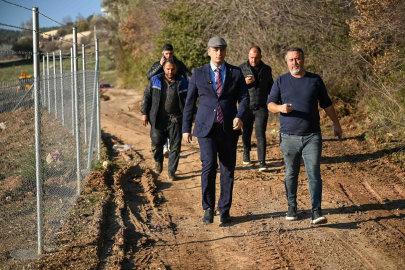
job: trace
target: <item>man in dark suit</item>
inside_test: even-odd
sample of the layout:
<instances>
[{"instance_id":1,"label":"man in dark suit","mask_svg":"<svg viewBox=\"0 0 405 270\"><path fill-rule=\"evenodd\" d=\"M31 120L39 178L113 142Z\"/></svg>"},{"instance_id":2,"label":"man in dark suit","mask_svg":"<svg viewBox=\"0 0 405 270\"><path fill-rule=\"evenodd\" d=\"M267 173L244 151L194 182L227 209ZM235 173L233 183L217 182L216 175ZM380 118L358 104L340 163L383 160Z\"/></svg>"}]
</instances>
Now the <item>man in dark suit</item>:
<instances>
[{"instance_id":1,"label":"man in dark suit","mask_svg":"<svg viewBox=\"0 0 405 270\"><path fill-rule=\"evenodd\" d=\"M217 207L220 213L220 222L225 223L231 222L229 211L231 207L234 181L234 173L236 162L237 143L243 124L242 120L249 105L249 96L244 76L240 68L229 64L224 61L226 54L227 45L224 39L220 37L212 37L208 43L208 54L211 59L210 63L194 70L193 74L190 80L186 102L183 114L183 125L182 129L184 142L190 143L192 139L191 131L195 106L198 97L199 104L195 120L193 135L198 138L202 164L201 184L202 190L202 206L205 211L203 223L213 223L214 216L216 177L218 165L217 158L220 164L220 183L221 189Z\"/></svg>"}]
</instances>

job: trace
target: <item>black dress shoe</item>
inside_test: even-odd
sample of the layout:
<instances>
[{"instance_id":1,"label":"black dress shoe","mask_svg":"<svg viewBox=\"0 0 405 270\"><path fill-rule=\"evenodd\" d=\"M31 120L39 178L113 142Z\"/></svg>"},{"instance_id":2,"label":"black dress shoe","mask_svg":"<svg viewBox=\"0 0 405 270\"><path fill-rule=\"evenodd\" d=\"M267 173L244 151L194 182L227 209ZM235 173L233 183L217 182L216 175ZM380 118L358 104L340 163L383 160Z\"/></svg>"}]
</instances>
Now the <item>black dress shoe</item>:
<instances>
[{"instance_id":1,"label":"black dress shoe","mask_svg":"<svg viewBox=\"0 0 405 270\"><path fill-rule=\"evenodd\" d=\"M214 216L214 212L213 209L209 208L208 207L205 211L204 217L203 218L203 222L206 223L213 223Z\"/></svg>"},{"instance_id":2,"label":"black dress shoe","mask_svg":"<svg viewBox=\"0 0 405 270\"><path fill-rule=\"evenodd\" d=\"M220 214L220 219L221 223L230 223L232 221L231 217L229 213L229 209L228 211L224 211L226 212Z\"/></svg>"}]
</instances>

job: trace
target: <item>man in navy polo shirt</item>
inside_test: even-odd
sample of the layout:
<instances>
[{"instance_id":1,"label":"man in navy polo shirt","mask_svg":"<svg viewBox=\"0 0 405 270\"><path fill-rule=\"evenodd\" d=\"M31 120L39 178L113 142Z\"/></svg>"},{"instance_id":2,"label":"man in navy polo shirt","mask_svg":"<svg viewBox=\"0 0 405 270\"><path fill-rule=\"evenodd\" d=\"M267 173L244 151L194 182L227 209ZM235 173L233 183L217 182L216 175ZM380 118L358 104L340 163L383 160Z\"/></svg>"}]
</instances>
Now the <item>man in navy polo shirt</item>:
<instances>
[{"instance_id":1,"label":"man in navy polo shirt","mask_svg":"<svg viewBox=\"0 0 405 270\"><path fill-rule=\"evenodd\" d=\"M285 59L289 68L289 72L277 78L273 85L267 102L268 110L274 113L280 113L280 146L284 159L286 173L285 182L288 204L287 220L297 220L297 204L296 200L301 157L303 158L309 183L309 187L312 209L312 217L311 224L323 224L328 221L322 214L321 204L322 192L322 181L320 171L320 164L322 148L322 139L320 125L320 119L318 105L323 109L333 122L335 135L342 139L342 130L336 113L323 81L319 75L305 71L304 66L304 54L303 50L297 47L290 47L285 54Z\"/></svg>"}]
</instances>

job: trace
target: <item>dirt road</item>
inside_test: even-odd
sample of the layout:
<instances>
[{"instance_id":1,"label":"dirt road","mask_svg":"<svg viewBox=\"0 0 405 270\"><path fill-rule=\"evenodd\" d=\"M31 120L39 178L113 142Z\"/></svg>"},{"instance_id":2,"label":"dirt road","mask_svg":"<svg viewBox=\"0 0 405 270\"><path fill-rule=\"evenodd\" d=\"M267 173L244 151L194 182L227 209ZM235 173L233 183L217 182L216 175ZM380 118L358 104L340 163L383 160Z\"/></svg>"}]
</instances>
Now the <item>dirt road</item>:
<instances>
[{"instance_id":1,"label":"dirt road","mask_svg":"<svg viewBox=\"0 0 405 270\"><path fill-rule=\"evenodd\" d=\"M329 222L322 226L310 226L310 204L307 178L303 165L300 172L298 201L299 221L285 221L286 205L283 161L277 138L277 124L269 125L267 132L267 162L272 168L266 173L258 172L257 164L251 167L243 167L241 138L239 142L233 204L231 215L234 221L227 226L220 226L219 216L215 217L213 224L207 225L202 223L199 147L196 141L189 146L183 143L177 181L171 182L167 180L167 160L161 175L154 173L154 163L150 149L149 127L145 128L140 123L140 113L141 93L133 90L112 89L105 92L110 99L101 103L101 125L105 136L115 143L134 145L134 151L120 152L126 163L134 169L130 177L125 178L115 190L115 203L110 205L106 223L107 229L100 265L101 269L121 268L128 269L405 269L405 172L390 160L389 155L399 150L388 143L382 150L372 147L364 137L364 122L355 122L350 116L340 119L346 135L341 143L333 137L331 123L323 119L324 140L322 164L323 187L323 211ZM251 152L253 161L257 160L255 149Z\"/></svg>"}]
</instances>

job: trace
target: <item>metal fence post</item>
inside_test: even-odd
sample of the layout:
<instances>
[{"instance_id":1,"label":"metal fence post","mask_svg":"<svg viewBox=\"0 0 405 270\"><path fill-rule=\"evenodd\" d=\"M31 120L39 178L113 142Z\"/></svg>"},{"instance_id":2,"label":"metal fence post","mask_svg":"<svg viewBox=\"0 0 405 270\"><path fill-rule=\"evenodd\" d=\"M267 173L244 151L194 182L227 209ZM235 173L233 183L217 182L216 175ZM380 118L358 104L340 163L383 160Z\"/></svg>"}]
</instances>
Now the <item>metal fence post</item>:
<instances>
[{"instance_id":1,"label":"metal fence post","mask_svg":"<svg viewBox=\"0 0 405 270\"><path fill-rule=\"evenodd\" d=\"M61 92L61 111L62 125L65 125L64 110L64 95L63 90L64 92L63 81L63 63L62 50L59 51L60 59L60 75L61 89L60 94Z\"/></svg>"},{"instance_id":2,"label":"metal fence post","mask_svg":"<svg viewBox=\"0 0 405 270\"><path fill-rule=\"evenodd\" d=\"M46 72L44 71L46 71L45 66L45 55L43 55L43 76L42 74L43 79L42 96L42 102L43 100L42 105L44 107L46 107L46 95L45 91L46 87L46 80L45 76Z\"/></svg>"},{"instance_id":3,"label":"metal fence post","mask_svg":"<svg viewBox=\"0 0 405 270\"><path fill-rule=\"evenodd\" d=\"M73 46L70 50L71 60L71 101L72 99L71 105L71 109L72 115L71 113L72 125L72 132L73 136L75 134L74 115L74 77L73 79L74 72L73 55Z\"/></svg>"},{"instance_id":4,"label":"metal fence post","mask_svg":"<svg viewBox=\"0 0 405 270\"><path fill-rule=\"evenodd\" d=\"M96 128L97 132L97 157L98 161L101 161L101 133L100 112L100 99L99 78L99 46L98 39L95 39L95 57L96 63L95 70L96 72L95 77L96 77L95 81L95 85L97 96L96 101L97 99L97 111L96 115L97 119L97 124Z\"/></svg>"},{"instance_id":5,"label":"metal fence post","mask_svg":"<svg viewBox=\"0 0 405 270\"><path fill-rule=\"evenodd\" d=\"M38 255L42 255L43 251L42 228L42 177L41 154L40 156L41 150L41 122L41 118L40 114L41 110L40 103L40 81L39 46L39 27L38 12L38 8L34 7L36 8L32 8L33 22L33 56L34 78L34 84L35 88L34 95L35 117L35 140L36 172L36 180L37 202L37 227L38 237L37 235L38 243Z\"/></svg>"},{"instance_id":6,"label":"metal fence post","mask_svg":"<svg viewBox=\"0 0 405 270\"><path fill-rule=\"evenodd\" d=\"M95 72L93 92L92 108L91 112L93 113L91 115L89 144L88 153L88 160L87 169L90 170L93 153L94 136L96 135L96 141L98 144L98 140L97 138L99 134L98 129L98 117L95 116L98 112L98 104L97 100L98 96L97 92L99 92L98 85L98 78L97 74L98 66L97 53L96 56L96 63ZM98 46L96 42L96 51ZM94 130L94 127L96 127L96 130Z\"/></svg>"},{"instance_id":7,"label":"metal fence post","mask_svg":"<svg viewBox=\"0 0 405 270\"><path fill-rule=\"evenodd\" d=\"M49 53L47 53L47 88L48 104L48 112L50 113L51 104L50 103L50 78L49 61Z\"/></svg>"},{"instance_id":8,"label":"metal fence post","mask_svg":"<svg viewBox=\"0 0 405 270\"><path fill-rule=\"evenodd\" d=\"M84 115L83 113L84 118L83 123L84 121L84 141L86 145L87 143L87 113L86 94L86 85L85 66L85 46L86 45L82 44L82 59L83 77L83 108Z\"/></svg>"},{"instance_id":9,"label":"metal fence post","mask_svg":"<svg viewBox=\"0 0 405 270\"><path fill-rule=\"evenodd\" d=\"M57 109L57 96L56 79L56 65L55 56L55 52L53 52L53 68L54 84L54 99L55 105L54 103L55 111L55 118L59 117L58 116Z\"/></svg>"},{"instance_id":10,"label":"metal fence post","mask_svg":"<svg viewBox=\"0 0 405 270\"><path fill-rule=\"evenodd\" d=\"M77 168L77 194L80 195L81 191L81 180L80 159L80 139L79 118L79 99L78 86L77 73L78 69L77 52L77 30L74 26L73 31L73 54L74 62L73 60L74 74L74 85L75 107L75 114L76 138Z\"/></svg>"}]
</instances>

